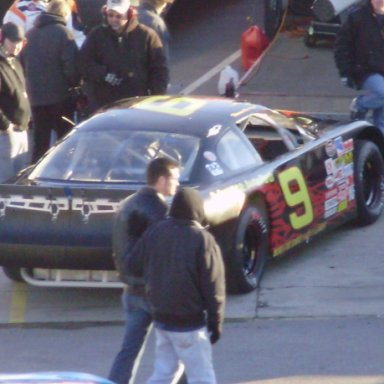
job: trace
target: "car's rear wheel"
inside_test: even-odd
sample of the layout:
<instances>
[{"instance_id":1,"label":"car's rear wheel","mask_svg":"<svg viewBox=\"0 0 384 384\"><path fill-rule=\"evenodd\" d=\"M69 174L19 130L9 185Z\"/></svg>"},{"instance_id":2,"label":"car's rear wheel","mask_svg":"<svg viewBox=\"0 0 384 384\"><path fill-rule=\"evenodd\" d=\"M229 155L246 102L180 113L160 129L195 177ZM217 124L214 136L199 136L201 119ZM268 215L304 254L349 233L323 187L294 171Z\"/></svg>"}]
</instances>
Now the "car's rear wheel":
<instances>
[{"instance_id":1,"label":"car's rear wheel","mask_svg":"<svg viewBox=\"0 0 384 384\"><path fill-rule=\"evenodd\" d=\"M359 225L368 225L376 221L383 211L383 200L382 198L384 182L384 165L383 158L377 146L371 142L363 140L357 140L355 144L354 153L354 167L355 187L357 210L357 221Z\"/></svg>"},{"instance_id":2,"label":"car's rear wheel","mask_svg":"<svg viewBox=\"0 0 384 384\"><path fill-rule=\"evenodd\" d=\"M24 280L21 275L20 268L14 268L6 267L2 267L4 274L11 280L17 282L24 282Z\"/></svg>"},{"instance_id":3,"label":"car's rear wheel","mask_svg":"<svg viewBox=\"0 0 384 384\"><path fill-rule=\"evenodd\" d=\"M234 249L230 259L229 282L230 290L239 293L244 293L252 291L258 287L268 255L268 223L267 216L264 209L254 206L248 206L240 216L235 237Z\"/></svg>"}]
</instances>

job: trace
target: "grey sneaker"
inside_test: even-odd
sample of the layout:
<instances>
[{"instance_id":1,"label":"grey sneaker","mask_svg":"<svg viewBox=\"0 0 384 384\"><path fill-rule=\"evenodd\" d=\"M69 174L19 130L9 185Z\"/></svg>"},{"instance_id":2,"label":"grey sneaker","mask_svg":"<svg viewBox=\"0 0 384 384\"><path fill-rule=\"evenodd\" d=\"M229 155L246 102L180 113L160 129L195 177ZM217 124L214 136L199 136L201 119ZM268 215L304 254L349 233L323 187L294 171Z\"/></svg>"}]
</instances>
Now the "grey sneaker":
<instances>
[{"instance_id":1,"label":"grey sneaker","mask_svg":"<svg viewBox=\"0 0 384 384\"><path fill-rule=\"evenodd\" d=\"M357 106L357 97L353 99L350 106L350 116L351 120L365 120L368 110L359 108Z\"/></svg>"}]
</instances>

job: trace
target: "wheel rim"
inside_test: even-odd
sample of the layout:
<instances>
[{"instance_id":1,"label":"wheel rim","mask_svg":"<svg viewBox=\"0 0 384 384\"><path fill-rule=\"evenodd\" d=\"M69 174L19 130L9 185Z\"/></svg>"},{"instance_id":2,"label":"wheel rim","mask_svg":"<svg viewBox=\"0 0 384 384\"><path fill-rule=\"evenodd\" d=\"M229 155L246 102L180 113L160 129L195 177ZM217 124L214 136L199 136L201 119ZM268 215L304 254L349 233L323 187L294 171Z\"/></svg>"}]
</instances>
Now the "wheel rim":
<instances>
[{"instance_id":1,"label":"wheel rim","mask_svg":"<svg viewBox=\"0 0 384 384\"><path fill-rule=\"evenodd\" d=\"M363 171L363 188L364 198L367 206L372 206L377 200L377 196L380 192L380 182L381 180L380 175L377 169L374 165L372 161L368 161L365 165Z\"/></svg>"},{"instance_id":2,"label":"wheel rim","mask_svg":"<svg viewBox=\"0 0 384 384\"><path fill-rule=\"evenodd\" d=\"M243 271L244 275L248 282L252 285L257 285L257 276L259 264L260 256L260 231L259 226L255 223L250 223L247 228L244 238L243 255Z\"/></svg>"}]
</instances>

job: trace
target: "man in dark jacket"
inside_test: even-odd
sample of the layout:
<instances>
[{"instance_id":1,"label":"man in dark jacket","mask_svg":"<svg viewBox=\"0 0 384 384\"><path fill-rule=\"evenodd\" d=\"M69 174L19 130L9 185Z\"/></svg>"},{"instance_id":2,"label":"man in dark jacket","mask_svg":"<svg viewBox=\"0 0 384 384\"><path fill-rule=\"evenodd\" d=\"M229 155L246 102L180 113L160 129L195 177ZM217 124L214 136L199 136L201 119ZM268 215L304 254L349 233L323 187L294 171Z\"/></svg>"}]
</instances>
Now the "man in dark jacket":
<instances>
[{"instance_id":1,"label":"man in dark jacket","mask_svg":"<svg viewBox=\"0 0 384 384\"><path fill-rule=\"evenodd\" d=\"M24 76L22 68L16 56L20 53L24 43L24 34L22 28L10 22L3 25L1 29L0 48L0 158L0 182L3 182L14 175L27 164L28 150L28 141L27 130L30 117L30 108L27 96Z\"/></svg>"},{"instance_id":2,"label":"man in dark jacket","mask_svg":"<svg viewBox=\"0 0 384 384\"><path fill-rule=\"evenodd\" d=\"M215 374L213 369L211 344L215 343L220 337L224 318L225 288L224 267L220 249L213 236L201 225L204 221L203 202L197 191L191 188L184 188L177 192L171 205L169 218L151 226L139 240L128 259L128 265L134 272L139 272L143 261L147 292L154 318L156 334L156 346L154 372L147 383L171 383L180 363L184 364L188 383L216 383Z\"/></svg>"},{"instance_id":3,"label":"man in dark jacket","mask_svg":"<svg viewBox=\"0 0 384 384\"><path fill-rule=\"evenodd\" d=\"M173 0L140 0L140 4L137 9L137 13L139 22L153 29L158 35L163 45L164 50L167 60L168 65L169 67L170 55L170 41L171 37L167 26L162 16L163 12L168 5L173 3Z\"/></svg>"},{"instance_id":4,"label":"man in dark jacket","mask_svg":"<svg viewBox=\"0 0 384 384\"><path fill-rule=\"evenodd\" d=\"M152 321L152 317L145 294L143 274L134 275L125 269L124 258L133 247L144 231L153 223L165 218L168 208L165 197L174 195L179 184L179 164L167 158L156 158L149 163L147 170L147 185L134 194L122 201L116 214L114 222L113 235L113 254L120 279L126 284L122 297L122 301L126 316L125 333L121 349L115 359L108 378L118 384L126 384L134 380L136 368L139 363L138 355L143 346Z\"/></svg>"},{"instance_id":5,"label":"man in dark jacket","mask_svg":"<svg viewBox=\"0 0 384 384\"><path fill-rule=\"evenodd\" d=\"M361 89L366 92L353 100L351 106L351 117L354 119L364 119L369 110L373 110L373 120L376 126L380 128L384 135L384 0L370 0L365 4L352 10L343 24L337 36L335 44L335 59L343 84L356 89Z\"/></svg>"},{"instance_id":6,"label":"man in dark jacket","mask_svg":"<svg viewBox=\"0 0 384 384\"><path fill-rule=\"evenodd\" d=\"M90 102L90 112L106 104L127 97L164 94L167 88L169 73L163 47L160 40L155 31L139 23L130 6L130 0L108 0L104 11L106 19L106 24L95 28L89 33L81 49L81 62L82 72L87 83Z\"/></svg>"},{"instance_id":7,"label":"man in dark jacket","mask_svg":"<svg viewBox=\"0 0 384 384\"><path fill-rule=\"evenodd\" d=\"M27 34L28 43L23 52L21 58L25 69L28 94L31 102L34 128L34 147L32 162L36 162L50 147L51 134L53 130L59 139L67 133L73 125L66 120L74 121L74 106L71 99L70 88L78 85L80 78L77 66L78 54L78 49L72 33L65 25L71 14L70 6L66 0L51 0L47 7L47 11L40 14L35 21L35 25Z\"/></svg>"}]
</instances>

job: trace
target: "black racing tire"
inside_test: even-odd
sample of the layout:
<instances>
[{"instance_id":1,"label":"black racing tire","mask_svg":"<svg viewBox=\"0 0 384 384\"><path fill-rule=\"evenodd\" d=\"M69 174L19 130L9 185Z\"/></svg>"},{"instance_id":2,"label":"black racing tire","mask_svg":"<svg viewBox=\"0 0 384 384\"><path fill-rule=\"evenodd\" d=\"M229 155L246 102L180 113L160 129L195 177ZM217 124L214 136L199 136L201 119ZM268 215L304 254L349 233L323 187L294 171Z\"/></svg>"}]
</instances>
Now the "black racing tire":
<instances>
[{"instance_id":1,"label":"black racing tire","mask_svg":"<svg viewBox=\"0 0 384 384\"><path fill-rule=\"evenodd\" d=\"M235 293L246 293L256 289L259 285L268 255L268 222L265 210L256 206L248 206L242 213L239 219L234 240L234 246L232 254L230 258L229 281L230 290Z\"/></svg>"},{"instance_id":2,"label":"black racing tire","mask_svg":"<svg viewBox=\"0 0 384 384\"><path fill-rule=\"evenodd\" d=\"M279 29L280 25L282 21L284 11L283 8L283 4L282 0L264 0L264 29L267 36L271 41Z\"/></svg>"},{"instance_id":3,"label":"black racing tire","mask_svg":"<svg viewBox=\"0 0 384 384\"><path fill-rule=\"evenodd\" d=\"M374 223L380 216L384 207L382 195L383 195L384 177L384 163L382 155L378 147L373 142L362 140L357 140L355 144L354 153L354 161L355 195L357 207L357 223L362 226L368 225Z\"/></svg>"},{"instance_id":4,"label":"black racing tire","mask_svg":"<svg viewBox=\"0 0 384 384\"><path fill-rule=\"evenodd\" d=\"M11 280L17 282L24 282L24 280L21 275L20 270L20 268L14 268L6 267L2 267L4 274Z\"/></svg>"}]
</instances>

